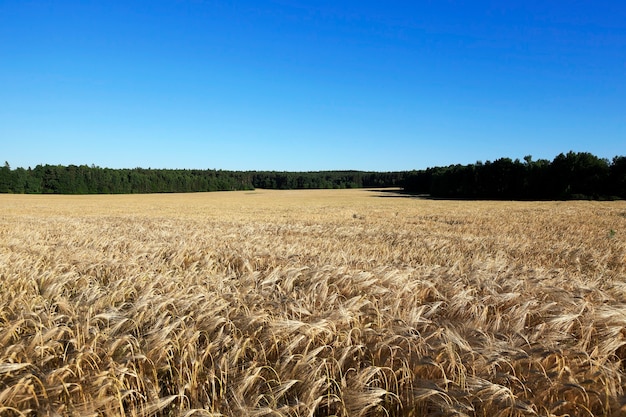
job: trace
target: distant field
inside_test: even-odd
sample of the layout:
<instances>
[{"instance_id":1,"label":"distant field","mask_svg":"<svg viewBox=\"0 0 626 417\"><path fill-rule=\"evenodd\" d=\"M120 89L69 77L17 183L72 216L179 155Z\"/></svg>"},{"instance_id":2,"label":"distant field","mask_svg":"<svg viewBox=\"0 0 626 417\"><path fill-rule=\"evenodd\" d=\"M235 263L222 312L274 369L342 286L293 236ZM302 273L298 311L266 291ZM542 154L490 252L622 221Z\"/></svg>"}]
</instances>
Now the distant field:
<instances>
[{"instance_id":1,"label":"distant field","mask_svg":"<svg viewBox=\"0 0 626 417\"><path fill-rule=\"evenodd\" d=\"M359 190L255 191L189 194L68 196L0 195L0 415L154 416L626 416L626 202L491 202L424 200L387 191Z\"/></svg>"}]
</instances>

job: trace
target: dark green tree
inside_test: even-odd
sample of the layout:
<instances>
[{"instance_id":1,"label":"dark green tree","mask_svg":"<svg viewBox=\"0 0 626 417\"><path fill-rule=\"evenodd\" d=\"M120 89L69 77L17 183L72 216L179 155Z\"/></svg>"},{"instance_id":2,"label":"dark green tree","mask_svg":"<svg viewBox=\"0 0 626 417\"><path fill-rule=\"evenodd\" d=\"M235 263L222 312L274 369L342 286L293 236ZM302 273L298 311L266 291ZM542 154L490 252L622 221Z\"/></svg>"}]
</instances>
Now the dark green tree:
<instances>
[{"instance_id":1,"label":"dark green tree","mask_svg":"<svg viewBox=\"0 0 626 417\"><path fill-rule=\"evenodd\" d=\"M0 168L0 193L8 193L13 192L13 179L11 169L9 163L5 161L5 165Z\"/></svg>"}]
</instances>

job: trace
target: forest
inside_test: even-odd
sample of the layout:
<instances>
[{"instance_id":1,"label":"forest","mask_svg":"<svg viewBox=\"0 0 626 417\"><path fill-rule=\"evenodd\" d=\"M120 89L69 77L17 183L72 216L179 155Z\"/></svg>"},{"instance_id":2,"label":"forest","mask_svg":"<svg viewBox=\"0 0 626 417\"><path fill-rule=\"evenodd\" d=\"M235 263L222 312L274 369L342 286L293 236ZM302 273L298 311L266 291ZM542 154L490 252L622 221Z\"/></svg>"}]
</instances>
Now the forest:
<instances>
[{"instance_id":1,"label":"forest","mask_svg":"<svg viewBox=\"0 0 626 417\"><path fill-rule=\"evenodd\" d=\"M405 192L428 195L434 198L492 199L513 200L626 199L626 156L616 156L610 161L586 152L571 152L561 153L551 161L543 159L533 160L529 154L524 160L505 158L472 164L429 168L422 170L387 172L341 171L291 172L271 171L251 171L160 169L115 169L83 165L38 165L34 168L12 168L7 161L0 169L0 193L53 194L119 194L142 193L173 193L263 189L313 189L402 187Z\"/></svg>"},{"instance_id":2,"label":"forest","mask_svg":"<svg viewBox=\"0 0 626 417\"><path fill-rule=\"evenodd\" d=\"M612 200L626 198L626 156L615 156L611 162L587 152L576 153L571 151L566 154L561 153L551 161L540 159L534 161L530 155L525 157L523 161L506 158L466 165L451 165L406 173L403 183L404 191L425 194L438 198L486 199L513 200L564 200L577 199Z\"/></svg>"},{"instance_id":3,"label":"forest","mask_svg":"<svg viewBox=\"0 0 626 417\"><path fill-rule=\"evenodd\" d=\"M105 194L172 193L247 190L256 188L277 189L322 189L345 188L400 187L404 176L402 172L388 173L353 171L288 172L266 171L191 170L175 169L114 169L83 165L38 165L33 169L16 168L12 170L8 162L0 170L0 193L53 194Z\"/></svg>"}]
</instances>

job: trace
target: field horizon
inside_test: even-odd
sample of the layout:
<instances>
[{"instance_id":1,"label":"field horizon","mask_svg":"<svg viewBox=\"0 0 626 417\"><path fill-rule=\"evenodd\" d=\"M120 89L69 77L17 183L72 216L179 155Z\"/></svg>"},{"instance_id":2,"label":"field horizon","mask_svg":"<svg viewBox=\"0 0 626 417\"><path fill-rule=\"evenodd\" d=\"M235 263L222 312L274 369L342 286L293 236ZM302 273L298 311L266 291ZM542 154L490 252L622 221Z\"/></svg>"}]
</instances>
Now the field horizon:
<instances>
[{"instance_id":1,"label":"field horizon","mask_svg":"<svg viewBox=\"0 0 626 417\"><path fill-rule=\"evenodd\" d=\"M570 201L521 202L420 199L387 189L319 190L258 190L181 194L73 195L0 195L0 415L251 416L623 416L626 412L626 202Z\"/></svg>"}]
</instances>

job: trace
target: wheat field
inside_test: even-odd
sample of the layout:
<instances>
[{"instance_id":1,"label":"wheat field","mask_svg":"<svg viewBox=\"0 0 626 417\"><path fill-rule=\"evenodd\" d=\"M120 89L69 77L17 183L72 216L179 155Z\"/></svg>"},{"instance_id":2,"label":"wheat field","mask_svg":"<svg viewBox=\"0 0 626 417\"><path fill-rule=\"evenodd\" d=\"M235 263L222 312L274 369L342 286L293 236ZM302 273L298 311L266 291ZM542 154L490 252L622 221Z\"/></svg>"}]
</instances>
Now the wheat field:
<instances>
[{"instance_id":1,"label":"wheat field","mask_svg":"<svg viewBox=\"0 0 626 417\"><path fill-rule=\"evenodd\" d=\"M626 202L489 202L424 200L375 190L260 191L162 195L76 196L0 195L0 416L626 416Z\"/></svg>"}]
</instances>

